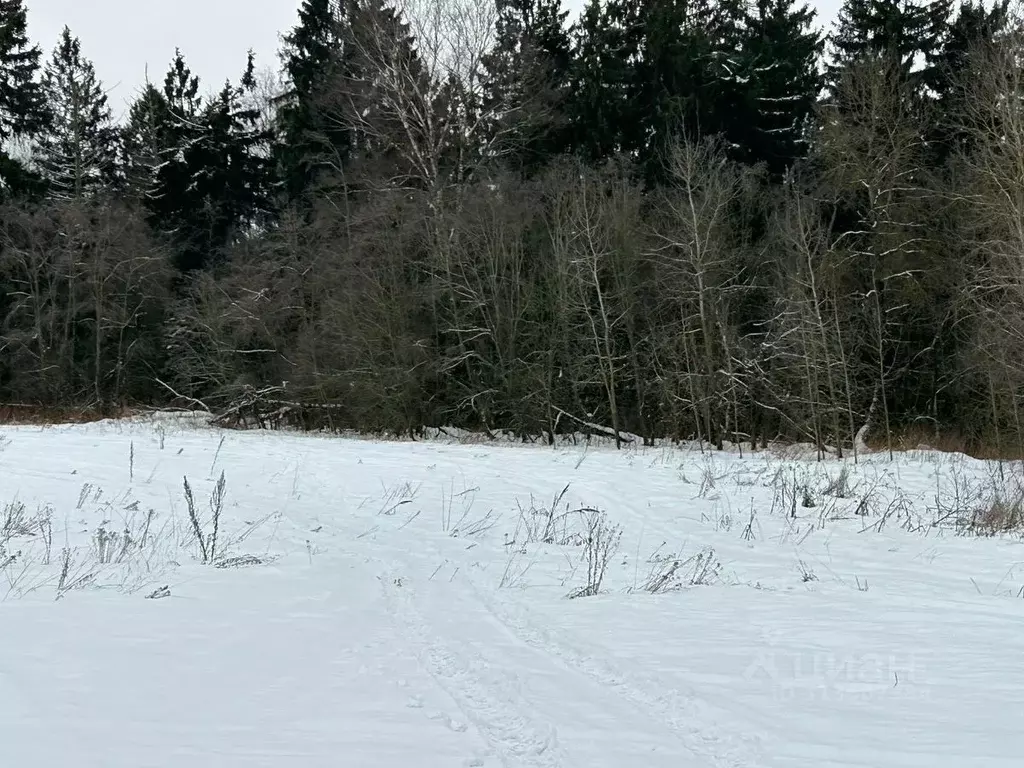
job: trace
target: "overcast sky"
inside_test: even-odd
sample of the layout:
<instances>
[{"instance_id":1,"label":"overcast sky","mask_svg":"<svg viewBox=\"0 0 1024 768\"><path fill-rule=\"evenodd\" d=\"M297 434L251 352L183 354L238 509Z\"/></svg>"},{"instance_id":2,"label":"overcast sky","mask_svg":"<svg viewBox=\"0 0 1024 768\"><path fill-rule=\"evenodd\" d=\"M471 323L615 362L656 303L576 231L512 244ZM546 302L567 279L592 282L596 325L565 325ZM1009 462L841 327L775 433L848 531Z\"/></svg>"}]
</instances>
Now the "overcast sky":
<instances>
[{"instance_id":1,"label":"overcast sky","mask_svg":"<svg viewBox=\"0 0 1024 768\"><path fill-rule=\"evenodd\" d=\"M26 0L29 16L29 35L49 56L65 24L82 40L83 54L94 61L99 75L110 91L112 106L118 116L126 110L126 104L146 78L147 66L150 80L161 83L177 46L181 48L193 72L200 75L207 90L218 90L227 77L237 81L245 65L247 50L251 48L257 53L258 66L278 66L277 51L280 33L294 25L301 0L121 0ZM830 21L840 0L818 0L822 20ZM585 0L566 0L567 8L580 8Z\"/></svg>"}]
</instances>

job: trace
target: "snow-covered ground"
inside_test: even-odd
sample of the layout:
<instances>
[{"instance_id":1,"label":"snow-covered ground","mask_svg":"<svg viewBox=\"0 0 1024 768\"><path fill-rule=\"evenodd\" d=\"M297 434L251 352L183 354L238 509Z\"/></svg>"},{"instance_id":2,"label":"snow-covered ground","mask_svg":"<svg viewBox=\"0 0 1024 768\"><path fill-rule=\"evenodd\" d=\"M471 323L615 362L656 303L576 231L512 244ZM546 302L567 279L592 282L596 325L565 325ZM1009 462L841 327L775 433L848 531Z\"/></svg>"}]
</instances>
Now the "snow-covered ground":
<instances>
[{"instance_id":1,"label":"snow-covered ground","mask_svg":"<svg viewBox=\"0 0 1024 768\"><path fill-rule=\"evenodd\" d=\"M337 768L435 768L486 767L673 768L715 766L998 768L1024 762L1024 545L1017 537L958 536L957 519L981 505L996 469L965 458L926 452L862 459L859 465L784 458L776 453L703 455L695 448L612 449L444 443L391 443L282 434L221 432L168 418L85 426L0 428L0 765L15 768ZM211 564L204 565L185 497L186 476ZM596 596L568 597L587 590L604 552L608 567ZM222 476L223 503L214 545L212 512Z\"/></svg>"}]
</instances>

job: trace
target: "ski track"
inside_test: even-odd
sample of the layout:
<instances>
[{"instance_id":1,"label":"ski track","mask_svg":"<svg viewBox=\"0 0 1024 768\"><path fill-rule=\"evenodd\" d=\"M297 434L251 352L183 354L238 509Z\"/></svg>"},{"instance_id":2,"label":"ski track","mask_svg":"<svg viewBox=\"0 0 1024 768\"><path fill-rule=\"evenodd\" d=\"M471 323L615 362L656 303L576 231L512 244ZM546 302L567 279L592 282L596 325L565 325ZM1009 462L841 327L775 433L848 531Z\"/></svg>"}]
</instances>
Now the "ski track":
<instances>
[{"instance_id":1,"label":"ski track","mask_svg":"<svg viewBox=\"0 0 1024 768\"><path fill-rule=\"evenodd\" d=\"M380 579L383 597L391 613L404 625L403 638L417 648L416 654L430 675L459 705L462 715L480 731L503 765L509 768L570 768L574 766L558 747L556 729L549 723L541 721L531 714L518 689L519 685L514 676L502 672L463 640L442 637L424 618L415 607L415 592L411 584L382 564ZM451 720L448 715L441 713L440 719Z\"/></svg>"},{"instance_id":2,"label":"ski track","mask_svg":"<svg viewBox=\"0 0 1024 768\"><path fill-rule=\"evenodd\" d=\"M496 616L512 632L526 643L595 681L606 690L629 702L649 720L662 722L686 748L702 758L705 765L733 768L752 768L765 764L756 739L742 740L724 733L720 726L713 724L722 717L713 718L700 705L693 695L684 695L668 686L667 680L648 679L636 674L628 674L593 655L584 653L565 639L539 627L522 608L509 601L499 607L497 602L480 604Z\"/></svg>"},{"instance_id":3,"label":"ski track","mask_svg":"<svg viewBox=\"0 0 1024 768\"><path fill-rule=\"evenodd\" d=\"M749 756L738 762L722 762L696 743L695 735L661 719L635 695L628 695L624 684L613 684L580 664L567 663L567 655L552 644L532 642L498 613L491 611L466 588L466 580L456 578L452 584L429 581L418 587L411 578L398 575L409 572L407 564L403 569L386 569L381 580L394 614L403 616L408 628L407 638L420 638L422 660L438 683L460 704L463 715L483 733L503 765L518 768L585 768L592 765L627 765L640 754L649 768L677 766L760 766ZM430 616L458 616L458 621L427 620L419 606L423 605Z\"/></svg>"},{"instance_id":4,"label":"ski track","mask_svg":"<svg viewBox=\"0 0 1024 768\"><path fill-rule=\"evenodd\" d=\"M943 729L956 721L955 705L921 699L946 727L918 718L906 726L926 743L921 752L886 734L886 718L913 715L913 700L897 700L888 680L871 690L875 699L794 700L778 712L780 689L820 680L779 678L769 689L741 677L759 649L784 660L845 659L844 632L862 640L866 649L904 653L917 624L943 627L925 648L952 653L971 671L930 669L900 683L899 695L949 691L985 708L986 686L1002 683L984 664L989 657L1008 670L990 721L972 715L969 737L993 736L972 765L1006 766L1013 725L1004 714L1021 702L1007 659L1016 658L1013 623L1021 618L1020 601L1002 601L996 590L1015 590L1020 546L1011 541L931 539L898 531L865 535L860 520L817 526L817 510L802 511L797 534L787 521L772 518L769 460L653 451L649 454L430 444L393 444L186 429L156 433L150 425L107 425L12 432L14 441L0 457L12 496L57 505L67 535L87 539L112 508L74 506L83 483L101 485L110 501L127 487L142 504L181 513L181 477L190 475L202 505L218 472L227 472L232 524L275 515L249 544L277 558L265 568L234 572L168 567L174 600L156 603L130 596L72 595L48 609L36 603L24 614L0 604L0 648L4 647L3 621L36 623L43 642L34 645L35 630L11 633L15 657L0 657L0 737L16 764L44 768L66 763L73 744L83 767L180 766L282 767L346 764L346 748L367 768L408 768L423 743L422 765L437 768L731 768L930 765L950 748ZM520 502L547 503L569 484L563 504L603 509L626 534L602 596L569 602L563 559L578 559L581 550L544 545L530 549L529 585L499 587ZM714 587L683 595L624 595L633 574L661 544L686 556L712 543L741 575L718 611ZM855 471L919 499L932 497L940 470L909 458L902 466L863 466ZM144 763L115 743L120 717L138 747L167 729L200 740L193 751L179 745ZM442 526L446 502L455 520L494 511L502 523L476 536ZM136 715L134 707L146 697L203 695L186 713L157 699L153 711ZM748 541L739 535L756 496L767 531ZM161 652L165 670L144 654L171 636L181 649ZM818 569L822 582L802 584L797 559ZM829 467L788 463L804 477L819 479ZM92 693L113 697L105 712L89 708ZM957 634L953 610L973 617L975 624ZM871 572L870 596L853 587L853 578ZM252 700L250 709L233 711L232 689ZM62 638L98 616L65 650ZM978 754L964 737L954 759ZM988 640L998 644L996 653L969 653ZM75 667L103 657L119 666ZM249 666L270 676L267 680L249 680ZM777 592L755 592L762 577ZM871 734L872 743L856 745L859 733ZM771 630L758 642L759 625Z\"/></svg>"},{"instance_id":5,"label":"ski track","mask_svg":"<svg viewBox=\"0 0 1024 768\"><path fill-rule=\"evenodd\" d=\"M741 739L727 734L714 723L728 715L717 712L713 720L709 708L700 704L693 694L687 696L667 686L666 679L657 680L623 672L610 663L582 651L568 640L538 626L527 606L514 599L503 599L496 589L480 584L472 559L462 558L452 584L431 580L442 608L430 615L457 610L460 631L472 626L479 631L473 636L475 648L511 647L521 655L527 651L522 667L536 669L538 665L549 673L567 679L561 690L583 689L593 711L616 712L615 721L620 728L631 722L633 731L653 731L648 743L665 743L666 737L680 747L670 760L685 759L685 764L725 768L754 768L765 764L756 738ZM393 597L398 592L406 598L396 610L417 618L412 629L414 636L430 637L438 641L425 654L435 671L441 658L445 669L451 669L452 661L466 656L452 650L452 642L465 647L463 639L442 640L416 612L411 581L402 580L403 587L395 587L399 573L410 573L409 560L419 560L418 573L430 573L430 562L453 562L467 551L460 540L451 541L452 547L438 547L429 539L422 539L416 555L405 554L406 567L392 566L380 580ZM549 750L554 738L538 738L536 733L552 733L557 729L549 723L525 729L530 747L517 746L510 751L517 756L525 753L545 760L524 765L553 766L573 766L562 749ZM483 659L479 651L467 651L479 661L469 667L491 671L509 663L509 659ZM509 702L514 688L506 683L492 700ZM475 692L481 692L480 676L460 675L461 680L472 679ZM484 696L460 697L472 709ZM520 715L533 708L519 701L513 710ZM497 739L499 753L503 753L499 745L508 743L506 727ZM505 638L494 637L495 627ZM445 689L460 699L448 684ZM467 589L473 600L465 599ZM467 711L470 720L477 719ZM493 728L481 729L493 733Z\"/></svg>"}]
</instances>

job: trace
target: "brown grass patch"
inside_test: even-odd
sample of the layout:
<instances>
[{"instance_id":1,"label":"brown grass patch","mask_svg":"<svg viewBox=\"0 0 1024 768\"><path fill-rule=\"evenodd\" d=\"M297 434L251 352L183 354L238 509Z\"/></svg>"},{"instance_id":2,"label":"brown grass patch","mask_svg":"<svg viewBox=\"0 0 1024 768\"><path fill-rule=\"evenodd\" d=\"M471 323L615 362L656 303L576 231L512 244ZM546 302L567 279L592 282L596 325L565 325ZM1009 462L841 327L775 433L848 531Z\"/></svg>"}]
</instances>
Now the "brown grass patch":
<instances>
[{"instance_id":1,"label":"brown grass patch","mask_svg":"<svg viewBox=\"0 0 1024 768\"><path fill-rule=\"evenodd\" d=\"M0 424L19 425L36 425L41 426L67 424L86 424L108 419L125 418L135 415L136 411L127 407L62 407L15 403L0 403Z\"/></svg>"},{"instance_id":2,"label":"brown grass patch","mask_svg":"<svg viewBox=\"0 0 1024 768\"><path fill-rule=\"evenodd\" d=\"M924 449L945 453L960 453L975 459L987 461L1015 461L1024 460L1024 455L1020 447L1007 440L1001 448L992 436L970 436L955 430L944 430L937 432L934 427L920 425L907 427L893 433L892 449L900 453ZM868 437L867 444L872 451L881 452L887 450L887 442L884 433Z\"/></svg>"}]
</instances>

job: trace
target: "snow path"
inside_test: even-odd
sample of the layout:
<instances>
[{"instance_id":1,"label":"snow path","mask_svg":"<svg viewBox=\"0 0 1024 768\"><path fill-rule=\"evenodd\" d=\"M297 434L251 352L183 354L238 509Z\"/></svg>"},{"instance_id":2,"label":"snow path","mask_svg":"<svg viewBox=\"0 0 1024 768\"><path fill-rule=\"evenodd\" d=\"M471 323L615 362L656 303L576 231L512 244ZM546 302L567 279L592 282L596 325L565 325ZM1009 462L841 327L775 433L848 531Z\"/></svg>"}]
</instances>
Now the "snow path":
<instances>
[{"instance_id":1,"label":"snow path","mask_svg":"<svg viewBox=\"0 0 1024 768\"><path fill-rule=\"evenodd\" d=\"M616 451L422 443L406 444L206 430L163 419L76 427L0 428L0 508L17 499L31 515L49 505L54 543L47 549L39 532L12 537L6 551L23 553L0 573L0 763L24 768L235 768L349 766L360 768L677 768L997 768L1021 764L1024 700L1024 546L1016 539L963 539L936 527L910 533L883 512L896 497L925 522L951 482L983 482L990 469L979 462L921 454L866 461L853 470L850 499L831 501L823 490L840 465L666 449ZM598 508L623 531L599 596L566 600L586 570L579 546L523 542L520 510L549 505L568 485L559 509ZM197 563L181 487L187 475L202 516L221 471L228 487L220 537L230 555L255 555L267 562L248 568L215 568ZM702 552L719 564L703 584L656 596L635 590L654 567L653 554L691 558ZM153 509L146 556L111 565L96 561L96 533L135 527ZM816 504L791 518L776 507L780 476L811 488ZM63 547L93 582L54 601ZM172 596L148 601L143 596L166 583ZM852 515L859 499L871 497L872 513Z\"/></svg>"}]
</instances>

